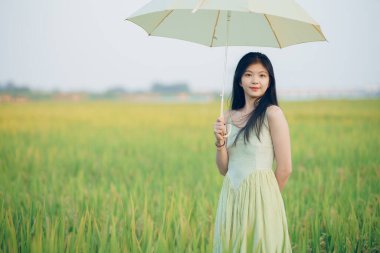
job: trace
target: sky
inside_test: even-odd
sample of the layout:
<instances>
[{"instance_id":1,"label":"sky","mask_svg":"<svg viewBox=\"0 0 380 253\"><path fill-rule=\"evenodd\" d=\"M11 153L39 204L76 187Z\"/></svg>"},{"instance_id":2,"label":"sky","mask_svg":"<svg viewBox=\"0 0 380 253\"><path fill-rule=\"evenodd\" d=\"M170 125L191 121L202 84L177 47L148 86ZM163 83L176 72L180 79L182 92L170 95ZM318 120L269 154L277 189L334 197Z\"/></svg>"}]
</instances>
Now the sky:
<instances>
[{"instance_id":1,"label":"sky","mask_svg":"<svg viewBox=\"0 0 380 253\"><path fill-rule=\"evenodd\" d=\"M45 90L78 91L82 90L101 92L113 87L122 87L128 90L148 90L154 82L169 84L184 82L188 83L192 91L204 92L221 90L224 74L224 48L212 48L189 42L174 39L149 36L142 28L124 19L150 1L142 0L76 1L72 0L60 1L34 0L0 0L0 85L12 81L17 85L26 85L34 89ZM273 65L278 89L307 88L336 88L343 89L372 86L380 86L380 16L380 0L297 0L296 2L319 24L328 42L314 42L295 45L281 49L260 47L228 47L226 91L231 89L233 74L237 63L244 54L253 51L262 52L269 57Z\"/></svg>"}]
</instances>

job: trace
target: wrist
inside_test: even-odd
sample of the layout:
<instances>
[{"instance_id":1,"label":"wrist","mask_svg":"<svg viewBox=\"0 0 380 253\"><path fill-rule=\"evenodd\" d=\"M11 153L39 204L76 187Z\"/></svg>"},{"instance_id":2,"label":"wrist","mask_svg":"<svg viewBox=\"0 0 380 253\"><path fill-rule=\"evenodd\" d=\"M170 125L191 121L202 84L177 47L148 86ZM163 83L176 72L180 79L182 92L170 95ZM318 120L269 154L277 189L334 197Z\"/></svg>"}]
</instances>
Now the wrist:
<instances>
[{"instance_id":1,"label":"wrist","mask_svg":"<svg viewBox=\"0 0 380 253\"><path fill-rule=\"evenodd\" d=\"M216 140L215 144L219 146L222 145L223 145L224 141L225 140Z\"/></svg>"},{"instance_id":2,"label":"wrist","mask_svg":"<svg viewBox=\"0 0 380 253\"><path fill-rule=\"evenodd\" d=\"M218 151L219 150L220 150L224 148L226 143L225 140L217 140L215 143L215 145Z\"/></svg>"}]
</instances>

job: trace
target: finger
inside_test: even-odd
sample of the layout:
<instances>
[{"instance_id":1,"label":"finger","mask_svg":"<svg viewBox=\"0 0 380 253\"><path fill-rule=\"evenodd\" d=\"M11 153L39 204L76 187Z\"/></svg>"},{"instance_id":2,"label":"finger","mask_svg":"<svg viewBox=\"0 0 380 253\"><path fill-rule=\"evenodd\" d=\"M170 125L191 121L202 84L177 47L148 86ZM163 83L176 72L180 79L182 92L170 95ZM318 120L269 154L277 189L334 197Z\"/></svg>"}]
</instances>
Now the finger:
<instances>
[{"instance_id":1,"label":"finger","mask_svg":"<svg viewBox=\"0 0 380 253\"><path fill-rule=\"evenodd\" d=\"M222 126L218 128L219 130L226 131L226 127L224 126Z\"/></svg>"}]
</instances>

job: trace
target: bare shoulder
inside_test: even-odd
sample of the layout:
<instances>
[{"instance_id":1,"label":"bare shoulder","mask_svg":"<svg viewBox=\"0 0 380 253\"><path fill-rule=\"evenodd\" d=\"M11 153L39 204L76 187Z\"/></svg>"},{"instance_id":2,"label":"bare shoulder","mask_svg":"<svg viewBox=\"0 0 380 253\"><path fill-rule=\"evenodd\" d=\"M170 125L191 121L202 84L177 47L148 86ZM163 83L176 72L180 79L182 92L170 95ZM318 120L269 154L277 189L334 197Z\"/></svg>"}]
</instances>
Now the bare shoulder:
<instances>
[{"instance_id":1,"label":"bare shoulder","mask_svg":"<svg viewBox=\"0 0 380 253\"><path fill-rule=\"evenodd\" d=\"M270 125L274 123L284 124L286 122L286 118L284 113L282 109L278 106L276 105L272 105L267 107L267 114L268 120Z\"/></svg>"}]
</instances>

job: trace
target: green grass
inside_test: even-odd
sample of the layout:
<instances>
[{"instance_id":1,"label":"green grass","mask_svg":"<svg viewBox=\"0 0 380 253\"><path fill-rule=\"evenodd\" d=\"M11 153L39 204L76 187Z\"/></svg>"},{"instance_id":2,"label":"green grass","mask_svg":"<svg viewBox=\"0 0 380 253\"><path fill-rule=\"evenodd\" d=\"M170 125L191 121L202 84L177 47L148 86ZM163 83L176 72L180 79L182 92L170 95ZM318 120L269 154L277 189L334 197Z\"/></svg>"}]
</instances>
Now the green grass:
<instances>
[{"instance_id":1,"label":"green grass","mask_svg":"<svg viewBox=\"0 0 380 253\"><path fill-rule=\"evenodd\" d=\"M214 122L219 115L219 103L205 104L139 104L100 101L75 103L53 102L36 102L24 104L1 104L0 110L0 252L212 252L213 228L217 203L223 178L216 167L213 128ZM327 101L284 102L280 104L287 118L291 133L293 172L283 192L293 252L380 252L380 183L380 100L355 100Z\"/></svg>"}]
</instances>

